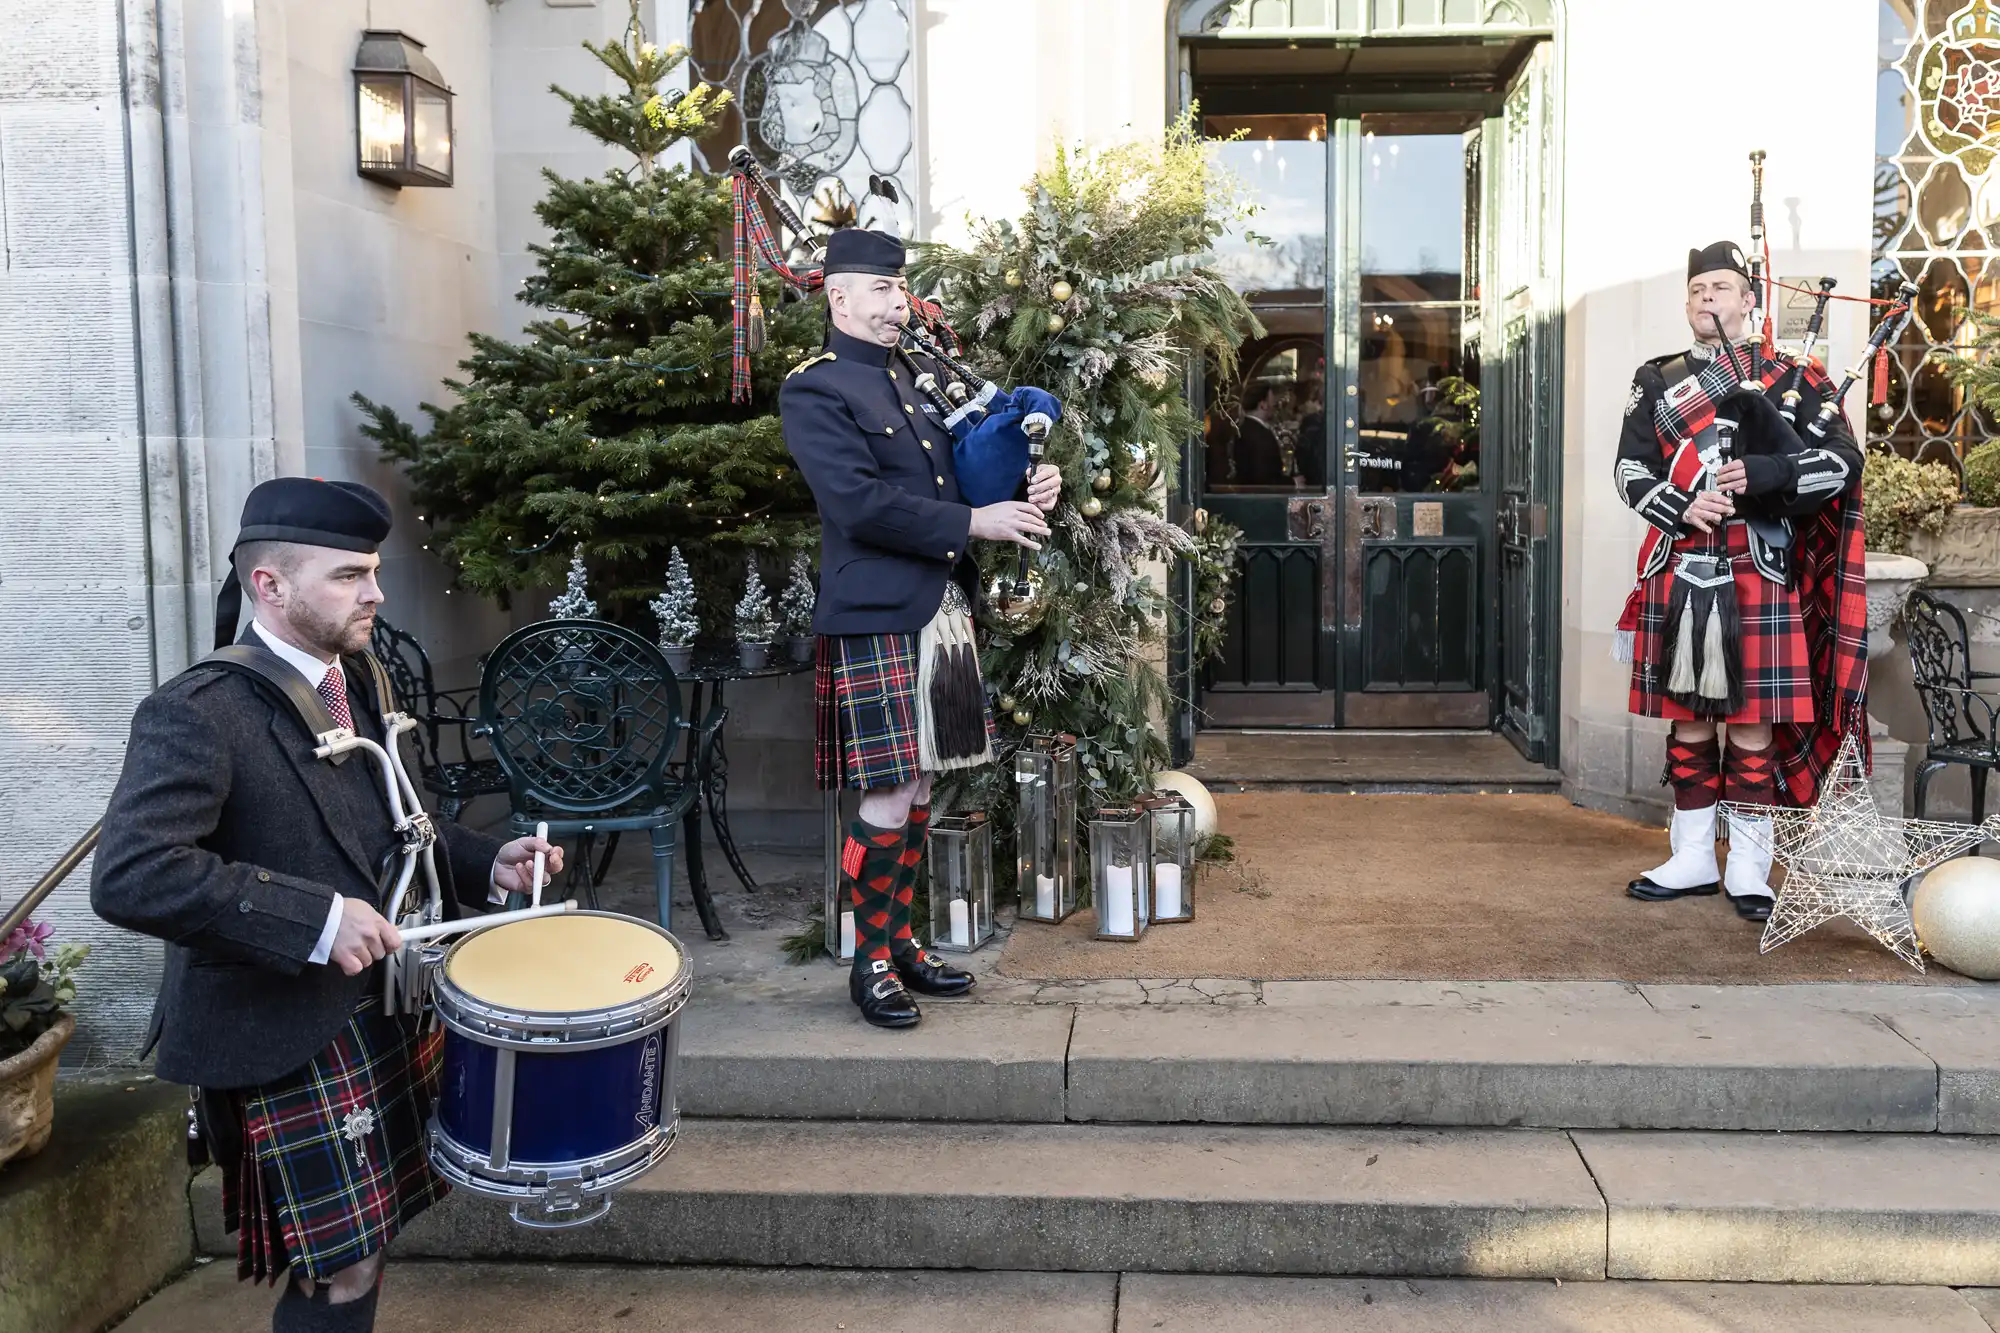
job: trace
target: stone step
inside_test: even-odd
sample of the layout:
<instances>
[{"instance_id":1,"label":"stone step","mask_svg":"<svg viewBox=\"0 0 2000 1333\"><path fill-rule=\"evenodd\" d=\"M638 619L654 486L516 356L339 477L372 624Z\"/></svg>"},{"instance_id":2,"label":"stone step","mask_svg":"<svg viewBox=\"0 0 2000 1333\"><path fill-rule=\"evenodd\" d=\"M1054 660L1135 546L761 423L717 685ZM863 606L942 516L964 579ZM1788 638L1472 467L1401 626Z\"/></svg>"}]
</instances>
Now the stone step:
<instances>
[{"instance_id":1,"label":"stone step","mask_svg":"<svg viewBox=\"0 0 2000 1333\"><path fill-rule=\"evenodd\" d=\"M606 1220L567 1232L515 1228L501 1207L461 1191L420 1220L397 1245L403 1257L737 1265L1197 1273L2000 1284L2000 1139L1938 1136L1171 1126L900 1124L812 1121L687 1121L675 1153L648 1178L621 1193ZM196 1226L208 1251L233 1251L219 1229L219 1181L208 1172L194 1186Z\"/></svg>"},{"instance_id":2,"label":"stone step","mask_svg":"<svg viewBox=\"0 0 2000 1333\"><path fill-rule=\"evenodd\" d=\"M868 1029L843 997L762 1003L697 1000L683 1021L680 1096L686 1114L716 1117L962 1121L1507 1126L1593 1128L2000 1133L2000 1018L1984 1014L1891 1021L1872 1015L1789 1003L1754 1012L1652 1004L1634 988L1583 982L1523 1003L1441 1005L1276 1003L1256 1006L930 1003L922 1026L904 1033Z\"/></svg>"},{"instance_id":3,"label":"stone step","mask_svg":"<svg viewBox=\"0 0 2000 1333\"><path fill-rule=\"evenodd\" d=\"M618 1329L625 1333L864 1329L877 1333L1176 1333L1552 1333L1990 1333L1981 1310L2000 1321L2000 1291L1940 1288L1605 1282L1561 1284L1474 1280L1404 1280L881 1270L758 1269L398 1262L383 1285L378 1327L424 1333L545 1333L549 1328ZM211 1264L159 1293L119 1326L121 1333L261 1333L270 1326L270 1290L237 1281L229 1264Z\"/></svg>"}]
</instances>

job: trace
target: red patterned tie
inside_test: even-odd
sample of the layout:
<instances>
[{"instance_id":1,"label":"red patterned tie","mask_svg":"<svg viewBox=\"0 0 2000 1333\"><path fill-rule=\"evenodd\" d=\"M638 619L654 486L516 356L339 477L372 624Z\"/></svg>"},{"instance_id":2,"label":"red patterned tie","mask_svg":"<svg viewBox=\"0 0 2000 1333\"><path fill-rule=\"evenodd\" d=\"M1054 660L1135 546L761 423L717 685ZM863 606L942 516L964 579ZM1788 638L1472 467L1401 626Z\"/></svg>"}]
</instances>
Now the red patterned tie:
<instances>
[{"instance_id":1,"label":"red patterned tie","mask_svg":"<svg viewBox=\"0 0 2000 1333\"><path fill-rule=\"evenodd\" d=\"M349 731L354 729L342 669L336 661L322 677L316 691L325 703L333 719L338 726Z\"/></svg>"}]
</instances>

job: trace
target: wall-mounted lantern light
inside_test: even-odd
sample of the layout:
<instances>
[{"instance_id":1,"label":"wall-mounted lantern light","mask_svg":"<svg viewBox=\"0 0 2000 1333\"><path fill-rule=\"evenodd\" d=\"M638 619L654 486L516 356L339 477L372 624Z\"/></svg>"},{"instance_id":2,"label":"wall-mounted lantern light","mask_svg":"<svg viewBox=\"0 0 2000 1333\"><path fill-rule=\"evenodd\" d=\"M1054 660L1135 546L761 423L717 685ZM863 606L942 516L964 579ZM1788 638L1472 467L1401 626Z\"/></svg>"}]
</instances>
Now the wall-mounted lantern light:
<instances>
[{"instance_id":1,"label":"wall-mounted lantern light","mask_svg":"<svg viewBox=\"0 0 2000 1333\"><path fill-rule=\"evenodd\" d=\"M366 30L353 67L356 83L358 170L361 176L397 186L450 186L453 182L452 95L432 61L423 52L423 44L396 30Z\"/></svg>"}]
</instances>

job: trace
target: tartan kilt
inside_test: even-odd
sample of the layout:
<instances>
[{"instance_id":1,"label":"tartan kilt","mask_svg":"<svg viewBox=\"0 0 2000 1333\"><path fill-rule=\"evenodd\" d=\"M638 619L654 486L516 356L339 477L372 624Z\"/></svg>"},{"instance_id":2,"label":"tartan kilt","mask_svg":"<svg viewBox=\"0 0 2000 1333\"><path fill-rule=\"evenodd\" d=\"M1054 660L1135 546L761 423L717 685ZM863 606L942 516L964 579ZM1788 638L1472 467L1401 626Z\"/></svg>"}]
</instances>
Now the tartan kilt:
<instances>
[{"instance_id":1,"label":"tartan kilt","mask_svg":"<svg viewBox=\"0 0 2000 1333\"><path fill-rule=\"evenodd\" d=\"M1815 715L1809 653L1798 594L1793 588L1772 583L1759 574L1749 560L1748 530L1741 521L1730 521L1725 528L1742 628L1743 708L1720 721L1727 723L1810 723ZM1707 554L1712 549L1712 537L1696 532L1675 542L1665 568L1645 579L1640 590L1638 623L1635 632L1629 710L1636 715L1673 720L1695 720L1697 715L1668 696L1665 686L1669 668L1664 647L1671 590L1678 554Z\"/></svg>"},{"instance_id":2,"label":"tartan kilt","mask_svg":"<svg viewBox=\"0 0 2000 1333\"><path fill-rule=\"evenodd\" d=\"M917 691L919 674L917 633L817 636L815 664L816 780L822 790L841 788L866 790L898 786L921 777ZM985 706L987 734L994 737L996 730L989 700Z\"/></svg>"},{"instance_id":3,"label":"tartan kilt","mask_svg":"<svg viewBox=\"0 0 2000 1333\"><path fill-rule=\"evenodd\" d=\"M442 1029L423 1031L424 1017L386 1016L377 993L358 1006L343 1029L304 1068L271 1083L234 1094L244 1147L235 1171L224 1171L224 1208L227 1227L239 1232L238 1277L277 1282L288 1272L321 1282L384 1248L406 1224L447 1193L450 1186L430 1169L426 1124L437 1097L443 1041Z\"/></svg>"}]
</instances>

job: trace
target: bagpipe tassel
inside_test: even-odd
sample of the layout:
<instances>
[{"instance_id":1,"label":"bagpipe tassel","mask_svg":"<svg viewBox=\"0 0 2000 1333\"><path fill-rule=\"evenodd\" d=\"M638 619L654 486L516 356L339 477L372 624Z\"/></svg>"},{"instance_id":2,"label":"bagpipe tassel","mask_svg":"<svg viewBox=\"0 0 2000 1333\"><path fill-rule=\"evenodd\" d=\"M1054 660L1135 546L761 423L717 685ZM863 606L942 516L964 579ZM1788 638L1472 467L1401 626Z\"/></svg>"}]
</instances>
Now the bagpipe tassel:
<instances>
[{"instance_id":1,"label":"bagpipe tassel","mask_svg":"<svg viewBox=\"0 0 2000 1333\"><path fill-rule=\"evenodd\" d=\"M1682 695L1693 693L1697 682L1694 658L1695 633L1693 600L1684 584L1676 579L1671 602L1677 604L1677 611L1670 609L1669 620L1673 645L1669 658L1671 666L1667 687L1669 694Z\"/></svg>"},{"instance_id":2,"label":"bagpipe tassel","mask_svg":"<svg viewBox=\"0 0 2000 1333\"><path fill-rule=\"evenodd\" d=\"M1879 405L1887 402L1888 394L1889 355L1886 347L1877 348L1874 358L1871 380L1870 404Z\"/></svg>"},{"instance_id":3,"label":"bagpipe tassel","mask_svg":"<svg viewBox=\"0 0 2000 1333\"><path fill-rule=\"evenodd\" d=\"M748 317L748 332L747 339L748 351L753 355L762 351L766 341L766 330L765 313L760 294L753 289L750 298Z\"/></svg>"},{"instance_id":4,"label":"bagpipe tassel","mask_svg":"<svg viewBox=\"0 0 2000 1333\"><path fill-rule=\"evenodd\" d=\"M1702 660L1698 691L1706 700L1725 700L1728 695L1728 674L1725 655L1723 618L1718 598L1712 598L1706 618L1706 631L1703 637Z\"/></svg>"}]
</instances>

